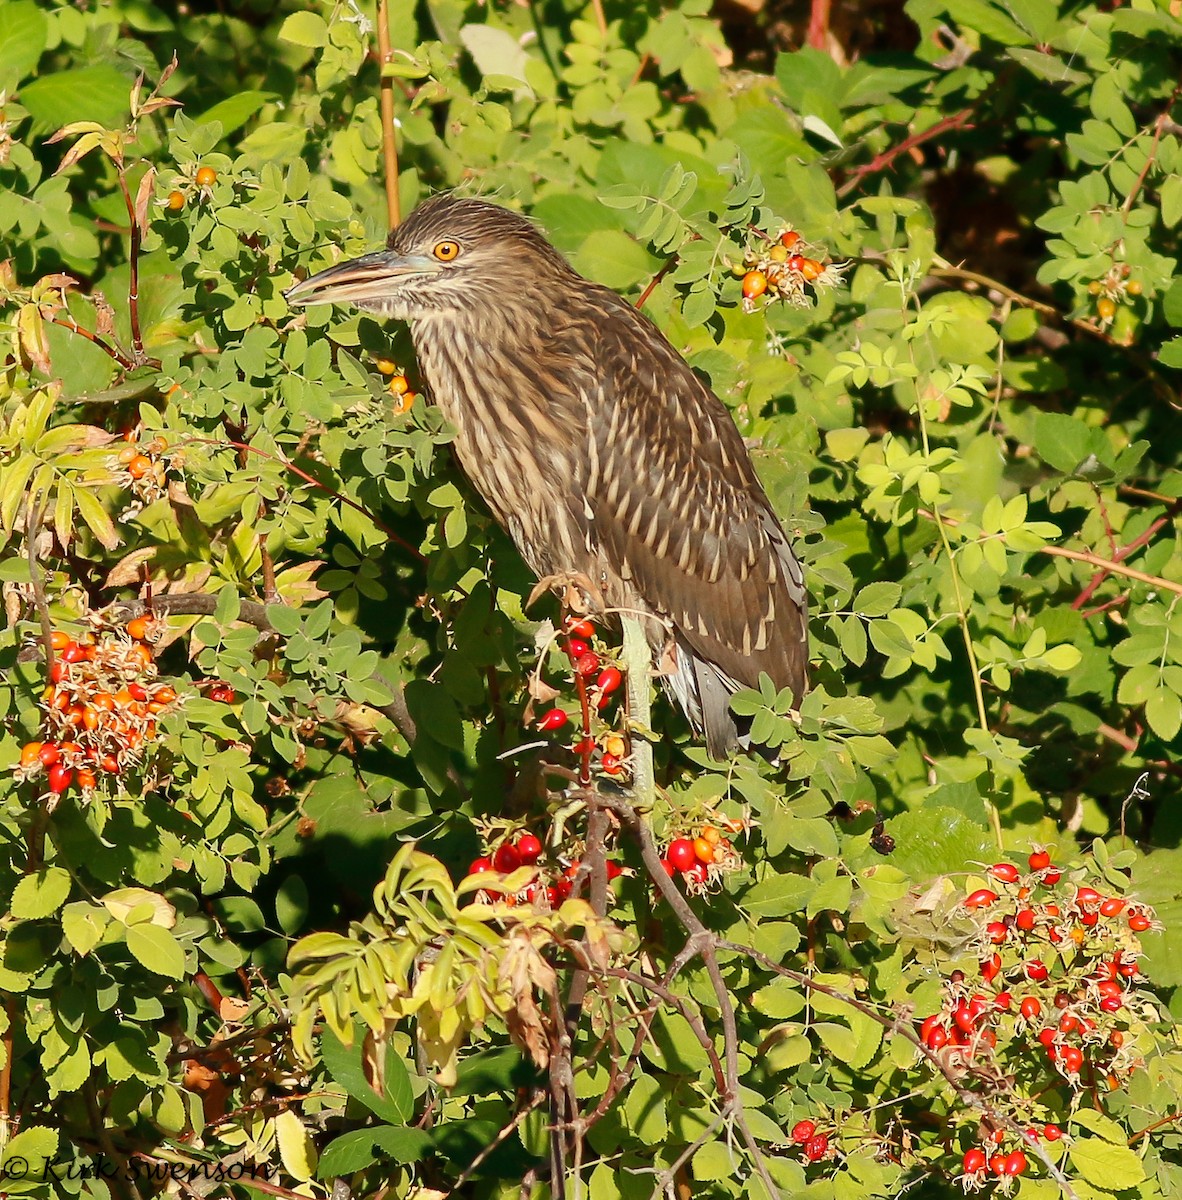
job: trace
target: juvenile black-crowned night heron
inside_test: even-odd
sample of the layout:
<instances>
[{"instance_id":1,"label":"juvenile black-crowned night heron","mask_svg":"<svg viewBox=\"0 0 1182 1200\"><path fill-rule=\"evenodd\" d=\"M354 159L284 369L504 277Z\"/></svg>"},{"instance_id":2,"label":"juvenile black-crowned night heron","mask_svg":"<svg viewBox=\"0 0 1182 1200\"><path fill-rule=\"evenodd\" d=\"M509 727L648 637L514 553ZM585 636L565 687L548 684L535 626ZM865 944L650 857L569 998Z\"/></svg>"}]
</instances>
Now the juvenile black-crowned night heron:
<instances>
[{"instance_id":1,"label":"juvenile black-crowned night heron","mask_svg":"<svg viewBox=\"0 0 1182 1200\"><path fill-rule=\"evenodd\" d=\"M485 201L441 195L424 202L390 236L388 249L336 265L296 285L286 294L293 305L344 304L409 323L422 374L436 403L456 432L454 449L462 468L539 578L584 575L598 588L604 608L654 614L643 622L667 686L717 759L734 749L738 735L728 701L739 686L756 686L761 671L800 698L806 687L807 603L801 567L755 473L747 448L725 407L646 317L613 291L580 277L528 219Z\"/></svg>"}]
</instances>

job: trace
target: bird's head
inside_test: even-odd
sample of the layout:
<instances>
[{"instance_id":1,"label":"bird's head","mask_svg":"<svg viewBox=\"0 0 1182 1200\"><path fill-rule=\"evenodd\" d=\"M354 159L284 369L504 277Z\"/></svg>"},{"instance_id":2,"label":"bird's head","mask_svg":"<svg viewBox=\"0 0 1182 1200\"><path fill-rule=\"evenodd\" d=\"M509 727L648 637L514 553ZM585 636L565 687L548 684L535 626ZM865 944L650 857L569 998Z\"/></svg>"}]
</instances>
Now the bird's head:
<instances>
[{"instance_id":1,"label":"bird's head","mask_svg":"<svg viewBox=\"0 0 1182 1200\"><path fill-rule=\"evenodd\" d=\"M324 303L349 305L387 317L414 321L437 315L475 313L522 298L543 286L550 289L572 274L571 268L527 218L486 201L441 194L422 203L390 236L387 248L328 268L288 289L285 296L294 307Z\"/></svg>"}]
</instances>

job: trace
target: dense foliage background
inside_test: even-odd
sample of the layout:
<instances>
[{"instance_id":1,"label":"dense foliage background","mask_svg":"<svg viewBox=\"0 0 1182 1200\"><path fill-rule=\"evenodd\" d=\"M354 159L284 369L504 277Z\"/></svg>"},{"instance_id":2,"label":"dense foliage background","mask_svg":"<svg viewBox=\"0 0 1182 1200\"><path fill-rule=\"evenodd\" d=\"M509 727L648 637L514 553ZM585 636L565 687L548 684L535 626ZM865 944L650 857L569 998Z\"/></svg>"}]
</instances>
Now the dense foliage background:
<instances>
[{"instance_id":1,"label":"dense foliage background","mask_svg":"<svg viewBox=\"0 0 1182 1200\"><path fill-rule=\"evenodd\" d=\"M391 0L391 57L383 68L370 3L94 4L0 1L0 527L5 625L0 637L0 959L0 1192L145 1197L179 1164L184 1195L250 1189L278 1196L554 1192L552 1164L593 1197L948 1195L963 1184L1039 1196L1181 1195L1182 807L1177 802L1182 701L1182 437L1179 433L1182 24L1170 3L938 0L799 11L773 3ZM448 431L418 387L407 333L343 311L291 312L281 294L295 278L383 241L389 178L403 209L453 186L532 213L581 272L636 298L731 408L808 569L815 685L797 717L773 690L735 698L770 753L713 764L661 699L654 710L657 799L641 806L602 755L625 724L615 703L593 718L593 786L577 787L579 708L552 598L526 604L533 582L447 455ZM821 286L742 304L740 276L787 230L829 271ZM464 878L470 862L530 830L543 842L540 886L528 869L508 884ZM734 845L698 883L659 866L671 840L713 826ZM381 79L394 97L399 171L383 165ZM1020 998L1064 1015L1040 1046ZM1027 1157L998 1172L964 1157L980 1145ZM539 736L529 696L576 719ZM1015 1003L964 1017L978 986ZM612 663L619 633L601 627L591 650ZM946 1016L950 1045L918 1022Z\"/></svg>"}]
</instances>

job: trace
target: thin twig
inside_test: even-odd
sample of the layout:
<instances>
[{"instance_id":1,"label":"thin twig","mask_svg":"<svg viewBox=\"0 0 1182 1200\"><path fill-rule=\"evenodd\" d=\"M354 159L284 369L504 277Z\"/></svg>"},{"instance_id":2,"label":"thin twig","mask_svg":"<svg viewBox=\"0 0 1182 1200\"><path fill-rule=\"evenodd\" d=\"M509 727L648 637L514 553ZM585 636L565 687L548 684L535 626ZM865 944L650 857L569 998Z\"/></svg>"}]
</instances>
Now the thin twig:
<instances>
[{"instance_id":1,"label":"thin twig","mask_svg":"<svg viewBox=\"0 0 1182 1200\"><path fill-rule=\"evenodd\" d=\"M1180 501L1175 501L1170 512L1154 521L1142 534L1126 545L1115 549L1112 554L1112 561L1117 562L1122 561L1147 544L1157 532L1170 522L1176 513ZM1071 607L1077 610L1082 609L1107 577L1108 569L1104 568L1097 571L1089 582L1072 603Z\"/></svg>"},{"instance_id":2,"label":"thin twig","mask_svg":"<svg viewBox=\"0 0 1182 1200\"><path fill-rule=\"evenodd\" d=\"M128 1167L127 1160L114 1144L107 1126L105 1116L100 1109L93 1081L86 1081L81 1090L93 1131L105 1155L116 1165L117 1169L109 1178L113 1191L132 1200L143 1200L135 1182L135 1177Z\"/></svg>"},{"instance_id":3,"label":"thin twig","mask_svg":"<svg viewBox=\"0 0 1182 1200\"><path fill-rule=\"evenodd\" d=\"M452 1195L460 1190L494 1151L512 1135L526 1117L538 1107L547 1096L545 1089L537 1088L530 1099L476 1156L457 1178L450 1188Z\"/></svg>"},{"instance_id":4,"label":"thin twig","mask_svg":"<svg viewBox=\"0 0 1182 1200\"><path fill-rule=\"evenodd\" d=\"M388 228L392 230L398 226L401 220L399 186L399 173L394 118L394 77L385 73L385 67L393 61L390 39L388 0L377 0L376 22L381 73L380 84L380 118L382 134L385 191Z\"/></svg>"},{"instance_id":5,"label":"thin twig","mask_svg":"<svg viewBox=\"0 0 1182 1200\"><path fill-rule=\"evenodd\" d=\"M674 254L666 260L646 286L636 301L634 306L637 310L642 308L656 287L667 273L678 261L678 255Z\"/></svg>"},{"instance_id":6,"label":"thin twig","mask_svg":"<svg viewBox=\"0 0 1182 1200\"><path fill-rule=\"evenodd\" d=\"M386 534L391 541L421 562L427 562L427 556L411 545L364 506L318 480L281 455L241 442L216 439L193 438L187 440L187 444L198 444L221 448L229 447L240 450L244 448L252 453L279 463L292 473L309 484L325 492L335 499L365 516Z\"/></svg>"},{"instance_id":7,"label":"thin twig","mask_svg":"<svg viewBox=\"0 0 1182 1200\"><path fill-rule=\"evenodd\" d=\"M16 997L10 994L5 1001L5 1010L7 1022L0 1048L5 1060L0 1068L0 1154L9 1139L13 1126L11 1114L11 1086L14 1051L14 1030L16 1018Z\"/></svg>"},{"instance_id":8,"label":"thin twig","mask_svg":"<svg viewBox=\"0 0 1182 1200\"><path fill-rule=\"evenodd\" d=\"M688 935L687 949L692 946L691 956L700 956L709 978L718 1004L723 1028L725 1088L721 1096L724 1113L732 1119L742 1138L770 1195L774 1197L779 1193L747 1122L742 1102L738 1060L739 1039L733 1001L718 962L716 950L717 940L705 926L665 871L648 823L626 797L600 794L599 803L615 812L637 841L650 878L671 908Z\"/></svg>"},{"instance_id":9,"label":"thin twig","mask_svg":"<svg viewBox=\"0 0 1182 1200\"><path fill-rule=\"evenodd\" d=\"M870 163L857 167L837 191L837 197L843 198L858 187L866 176L888 169L897 158L918 146L953 129L974 127L967 124L968 118L973 115L974 107L970 106L942 119L926 129L908 137L898 144L879 154Z\"/></svg>"},{"instance_id":10,"label":"thin twig","mask_svg":"<svg viewBox=\"0 0 1182 1200\"><path fill-rule=\"evenodd\" d=\"M1062 547L1049 545L1040 547L1035 552L1086 563L1114 574L1118 574L1182 596L1182 584L1142 572L1110 559L1106 559L1092 552L1078 551ZM937 516L931 511L920 507L916 513L926 519L935 521ZM951 528L959 525L960 521L955 518L944 516L940 519Z\"/></svg>"},{"instance_id":11,"label":"thin twig","mask_svg":"<svg viewBox=\"0 0 1182 1200\"><path fill-rule=\"evenodd\" d=\"M1150 148L1142 168L1122 206L1122 213L1126 223L1132 207L1143 185L1151 166L1155 163L1160 142L1169 119L1169 115L1182 90L1182 82L1174 87L1163 109L1154 122L1154 134Z\"/></svg>"},{"instance_id":12,"label":"thin twig","mask_svg":"<svg viewBox=\"0 0 1182 1200\"><path fill-rule=\"evenodd\" d=\"M107 342L100 336L84 328L72 319L68 321L57 317L50 316L45 318L49 322L65 328L95 345L126 369L130 370L134 368L136 364L119 350Z\"/></svg>"}]
</instances>

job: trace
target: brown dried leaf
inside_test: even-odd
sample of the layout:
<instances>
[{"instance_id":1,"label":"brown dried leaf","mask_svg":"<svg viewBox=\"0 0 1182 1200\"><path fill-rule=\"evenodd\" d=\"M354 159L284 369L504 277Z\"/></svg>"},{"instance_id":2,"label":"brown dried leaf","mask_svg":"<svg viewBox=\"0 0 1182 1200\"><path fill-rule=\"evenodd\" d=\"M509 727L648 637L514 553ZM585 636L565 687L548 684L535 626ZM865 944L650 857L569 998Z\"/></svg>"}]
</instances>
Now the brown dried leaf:
<instances>
[{"instance_id":1,"label":"brown dried leaf","mask_svg":"<svg viewBox=\"0 0 1182 1200\"><path fill-rule=\"evenodd\" d=\"M368 744L378 737L378 724L385 719L374 708L363 704L357 704L342 700L337 703L333 716L334 720L347 728L352 737L364 745Z\"/></svg>"},{"instance_id":2,"label":"brown dried leaf","mask_svg":"<svg viewBox=\"0 0 1182 1200\"><path fill-rule=\"evenodd\" d=\"M141 114L141 110L139 106L140 95L144 81L144 75L141 71L137 76L130 94L130 101L129 108L131 116L133 119L138 119Z\"/></svg>"},{"instance_id":3,"label":"brown dried leaf","mask_svg":"<svg viewBox=\"0 0 1182 1200\"><path fill-rule=\"evenodd\" d=\"M526 928L518 925L510 934L498 968L498 983L510 993L511 1003L504 1016L511 1038L528 1053L539 1068L545 1068L549 1062L550 1041L545 1019L534 998L535 989L548 993L556 986L556 973L534 945Z\"/></svg>"},{"instance_id":4,"label":"brown dried leaf","mask_svg":"<svg viewBox=\"0 0 1182 1200\"><path fill-rule=\"evenodd\" d=\"M373 1030L367 1028L362 1044L362 1066L367 1081L377 1096L384 1096L386 1087L385 1074L386 1040L375 1036Z\"/></svg>"},{"instance_id":5,"label":"brown dried leaf","mask_svg":"<svg viewBox=\"0 0 1182 1200\"><path fill-rule=\"evenodd\" d=\"M276 589L282 599L291 606L296 607L322 599L329 594L316 585L311 578L317 571L325 565L323 560L309 560L279 571L276 576Z\"/></svg>"},{"instance_id":6,"label":"brown dried leaf","mask_svg":"<svg viewBox=\"0 0 1182 1200\"><path fill-rule=\"evenodd\" d=\"M34 299L39 300L44 311L49 297L57 300L59 308L64 302L64 293L70 289L79 286L78 280L67 274L58 272L44 276L36 282L31 293Z\"/></svg>"},{"instance_id":7,"label":"brown dried leaf","mask_svg":"<svg viewBox=\"0 0 1182 1200\"><path fill-rule=\"evenodd\" d=\"M86 133L65 154L54 175L60 174L73 166L91 151L103 143L104 135L100 133Z\"/></svg>"},{"instance_id":8,"label":"brown dried leaf","mask_svg":"<svg viewBox=\"0 0 1182 1200\"><path fill-rule=\"evenodd\" d=\"M67 137L84 134L105 132L105 127L99 123L91 121L83 121L69 123L61 128L51 136L45 140L45 144L54 144Z\"/></svg>"},{"instance_id":9,"label":"brown dried leaf","mask_svg":"<svg viewBox=\"0 0 1182 1200\"><path fill-rule=\"evenodd\" d=\"M101 336L107 336L113 334L115 330L115 311L102 292L97 290L92 293L90 298L96 313L96 332Z\"/></svg>"},{"instance_id":10,"label":"brown dried leaf","mask_svg":"<svg viewBox=\"0 0 1182 1200\"><path fill-rule=\"evenodd\" d=\"M252 1006L250 1002L232 997L222 997L218 1010L220 1018L227 1023L240 1021L250 1011Z\"/></svg>"},{"instance_id":11,"label":"brown dried leaf","mask_svg":"<svg viewBox=\"0 0 1182 1200\"><path fill-rule=\"evenodd\" d=\"M147 235L149 228L149 215L148 211L153 191L156 174L155 166L150 166L142 178L137 193L135 204L135 219L143 236Z\"/></svg>"},{"instance_id":12,"label":"brown dried leaf","mask_svg":"<svg viewBox=\"0 0 1182 1200\"><path fill-rule=\"evenodd\" d=\"M157 547L145 547L133 551L123 557L109 572L102 586L106 588L125 587L138 581L141 577L140 568L157 554Z\"/></svg>"},{"instance_id":13,"label":"brown dried leaf","mask_svg":"<svg viewBox=\"0 0 1182 1200\"><path fill-rule=\"evenodd\" d=\"M175 50L173 56L162 72L157 82L153 95L157 94L161 91L178 68L178 58Z\"/></svg>"},{"instance_id":14,"label":"brown dried leaf","mask_svg":"<svg viewBox=\"0 0 1182 1200\"><path fill-rule=\"evenodd\" d=\"M528 687L528 692L532 699L540 703L549 703L561 694L559 689L553 687L535 673L530 676Z\"/></svg>"}]
</instances>

